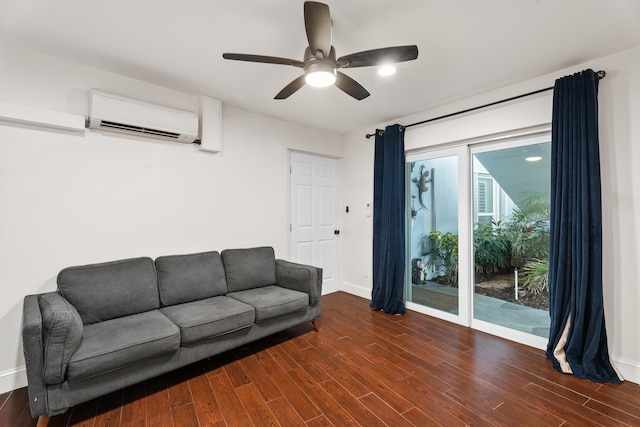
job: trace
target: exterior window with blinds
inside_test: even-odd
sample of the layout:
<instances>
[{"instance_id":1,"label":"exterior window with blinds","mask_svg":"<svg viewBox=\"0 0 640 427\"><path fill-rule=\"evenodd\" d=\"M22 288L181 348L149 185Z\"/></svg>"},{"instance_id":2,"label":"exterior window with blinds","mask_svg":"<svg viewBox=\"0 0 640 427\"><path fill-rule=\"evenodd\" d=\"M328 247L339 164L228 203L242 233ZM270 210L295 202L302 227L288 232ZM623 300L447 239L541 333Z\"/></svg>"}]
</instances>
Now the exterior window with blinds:
<instances>
[{"instance_id":1,"label":"exterior window with blinds","mask_svg":"<svg viewBox=\"0 0 640 427\"><path fill-rule=\"evenodd\" d=\"M477 181L477 222L484 224L491 224L492 219L494 216L494 181L492 177L479 175Z\"/></svg>"}]
</instances>

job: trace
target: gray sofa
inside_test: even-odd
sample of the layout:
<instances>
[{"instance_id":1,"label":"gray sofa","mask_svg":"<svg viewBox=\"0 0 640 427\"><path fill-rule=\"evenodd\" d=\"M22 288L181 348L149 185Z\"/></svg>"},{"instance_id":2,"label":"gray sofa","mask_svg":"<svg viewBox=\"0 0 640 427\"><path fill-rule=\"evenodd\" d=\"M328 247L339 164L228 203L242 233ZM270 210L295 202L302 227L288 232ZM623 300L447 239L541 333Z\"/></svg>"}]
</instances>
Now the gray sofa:
<instances>
[{"instance_id":1,"label":"gray sofa","mask_svg":"<svg viewBox=\"0 0 640 427\"><path fill-rule=\"evenodd\" d=\"M57 278L57 292L25 296L22 332L31 414L45 424L50 416L65 412L70 407L283 330L303 322L312 322L316 331L320 308L322 269L277 259L271 246L184 255L162 256L154 260L146 257L68 268L61 271Z\"/></svg>"}]
</instances>

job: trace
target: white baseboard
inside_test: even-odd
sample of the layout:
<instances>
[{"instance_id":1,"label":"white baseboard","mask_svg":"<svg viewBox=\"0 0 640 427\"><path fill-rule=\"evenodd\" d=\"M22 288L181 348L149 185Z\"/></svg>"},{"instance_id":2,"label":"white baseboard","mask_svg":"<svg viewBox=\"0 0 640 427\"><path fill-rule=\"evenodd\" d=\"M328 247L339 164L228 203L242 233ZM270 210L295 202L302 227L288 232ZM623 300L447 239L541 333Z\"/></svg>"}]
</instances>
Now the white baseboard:
<instances>
[{"instance_id":1,"label":"white baseboard","mask_svg":"<svg viewBox=\"0 0 640 427\"><path fill-rule=\"evenodd\" d=\"M14 369L5 371L0 373L0 394L4 393L21 388L27 386L27 382L26 371L25 366Z\"/></svg>"},{"instance_id":2,"label":"white baseboard","mask_svg":"<svg viewBox=\"0 0 640 427\"><path fill-rule=\"evenodd\" d=\"M371 289L367 287L362 286L347 282L342 282L341 289L339 290L349 293L363 298L370 299L371 297Z\"/></svg>"},{"instance_id":3,"label":"white baseboard","mask_svg":"<svg viewBox=\"0 0 640 427\"><path fill-rule=\"evenodd\" d=\"M636 362L632 361L622 358L616 357L612 357L611 360L614 367L624 380L638 384L640 384L640 365Z\"/></svg>"}]
</instances>

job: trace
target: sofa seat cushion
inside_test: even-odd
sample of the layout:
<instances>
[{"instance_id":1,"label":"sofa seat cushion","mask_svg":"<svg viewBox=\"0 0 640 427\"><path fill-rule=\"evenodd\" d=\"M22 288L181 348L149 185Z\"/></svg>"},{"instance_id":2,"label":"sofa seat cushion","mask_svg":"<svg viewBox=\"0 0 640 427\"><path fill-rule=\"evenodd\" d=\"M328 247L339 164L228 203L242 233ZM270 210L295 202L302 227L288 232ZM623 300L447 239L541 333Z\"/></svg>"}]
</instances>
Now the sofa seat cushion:
<instances>
[{"instance_id":1,"label":"sofa seat cushion","mask_svg":"<svg viewBox=\"0 0 640 427\"><path fill-rule=\"evenodd\" d=\"M193 342L250 327L255 322L255 311L253 307L234 299L222 296L161 308L161 311L180 328L182 346Z\"/></svg>"},{"instance_id":2,"label":"sofa seat cushion","mask_svg":"<svg viewBox=\"0 0 640 427\"><path fill-rule=\"evenodd\" d=\"M70 383L102 374L163 354L178 351L180 344L180 330L176 325L158 310L154 310L146 312L84 326L82 344L68 363L67 378Z\"/></svg>"},{"instance_id":3,"label":"sofa seat cushion","mask_svg":"<svg viewBox=\"0 0 640 427\"><path fill-rule=\"evenodd\" d=\"M256 312L256 323L258 323L286 314L305 309L309 304L309 297L307 293L284 288L274 285L261 287L227 294L227 296L250 305L254 307Z\"/></svg>"}]
</instances>

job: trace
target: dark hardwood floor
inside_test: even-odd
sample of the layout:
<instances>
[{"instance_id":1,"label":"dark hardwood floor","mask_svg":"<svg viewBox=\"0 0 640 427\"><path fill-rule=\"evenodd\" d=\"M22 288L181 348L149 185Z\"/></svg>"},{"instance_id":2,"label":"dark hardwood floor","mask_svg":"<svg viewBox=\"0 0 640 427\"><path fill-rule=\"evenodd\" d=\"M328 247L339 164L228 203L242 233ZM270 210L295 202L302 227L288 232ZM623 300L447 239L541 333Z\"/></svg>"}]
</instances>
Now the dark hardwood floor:
<instances>
[{"instance_id":1,"label":"dark hardwood floor","mask_svg":"<svg viewBox=\"0 0 640 427\"><path fill-rule=\"evenodd\" d=\"M392 316L369 310L368 301L345 293L335 293L323 297L319 334L308 323L236 350L78 406L63 415L52 417L49 426L217 426L406 426L625 426L640 426L640 386L629 382L619 385L593 383L555 372L541 351L412 312L402 316ZM35 426L29 414L26 388L0 395L0 426Z\"/></svg>"}]
</instances>

